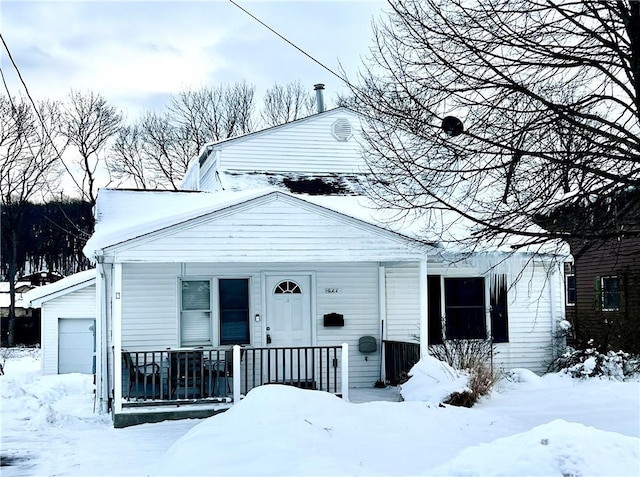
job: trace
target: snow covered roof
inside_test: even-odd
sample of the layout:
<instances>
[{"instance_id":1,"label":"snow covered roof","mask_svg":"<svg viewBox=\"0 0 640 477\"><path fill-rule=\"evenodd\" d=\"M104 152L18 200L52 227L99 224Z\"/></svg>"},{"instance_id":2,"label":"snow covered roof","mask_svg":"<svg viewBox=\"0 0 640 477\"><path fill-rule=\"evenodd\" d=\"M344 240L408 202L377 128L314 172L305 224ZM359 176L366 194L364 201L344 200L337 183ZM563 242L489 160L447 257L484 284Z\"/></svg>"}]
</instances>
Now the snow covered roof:
<instances>
[{"instance_id":1,"label":"snow covered roof","mask_svg":"<svg viewBox=\"0 0 640 477\"><path fill-rule=\"evenodd\" d=\"M135 190L101 189L96 206L96 221L94 234L88 241L83 250L86 256L93 258L105 248L173 226L204 215L276 193L283 194L327 209L419 242L424 243L417 231L405 224L394 223L386 220L384 211L378 209L364 196L328 196L293 194L274 188L264 188L236 191L200 192L149 191Z\"/></svg>"},{"instance_id":2,"label":"snow covered roof","mask_svg":"<svg viewBox=\"0 0 640 477\"><path fill-rule=\"evenodd\" d=\"M23 299L25 306L38 307L43 303L57 297L91 285L95 283L96 275L96 269L90 269L66 277L53 283L35 288L24 294Z\"/></svg>"}]
</instances>

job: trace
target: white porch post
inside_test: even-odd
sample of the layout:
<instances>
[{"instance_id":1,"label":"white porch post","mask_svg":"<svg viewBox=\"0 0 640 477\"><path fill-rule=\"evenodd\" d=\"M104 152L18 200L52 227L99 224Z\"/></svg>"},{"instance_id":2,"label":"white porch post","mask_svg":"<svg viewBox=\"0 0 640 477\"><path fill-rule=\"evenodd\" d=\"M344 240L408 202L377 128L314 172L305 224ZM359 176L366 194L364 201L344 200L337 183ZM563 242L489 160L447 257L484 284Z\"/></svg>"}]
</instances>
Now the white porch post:
<instances>
[{"instance_id":1,"label":"white porch post","mask_svg":"<svg viewBox=\"0 0 640 477\"><path fill-rule=\"evenodd\" d=\"M384 359L384 349L383 340L385 327L389 325L386 320L386 270L385 265L379 264L378 271L378 301L380 320L380 355L379 359L381 360L380 366L381 374L378 379L385 381L386 369Z\"/></svg>"},{"instance_id":2,"label":"white porch post","mask_svg":"<svg viewBox=\"0 0 640 477\"><path fill-rule=\"evenodd\" d=\"M238 345L234 345L233 348L233 403L235 404L240 402L241 396L241 347Z\"/></svg>"},{"instance_id":3,"label":"white porch post","mask_svg":"<svg viewBox=\"0 0 640 477\"><path fill-rule=\"evenodd\" d=\"M420 356L423 357L428 355L428 293L427 276L428 272L427 267L427 256L425 253L420 261L419 274L420 300Z\"/></svg>"},{"instance_id":4,"label":"white porch post","mask_svg":"<svg viewBox=\"0 0 640 477\"><path fill-rule=\"evenodd\" d=\"M106 306L104 306L106 302L104 267L102 260L102 256L99 256L96 267L96 321L95 325L96 329L95 343L96 351L96 367L95 371L96 375L96 390L98 402L98 409L100 413L106 413L108 409L107 358L108 355L106 333L107 335L106 322Z\"/></svg>"},{"instance_id":5,"label":"white porch post","mask_svg":"<svg viewBox=\"0 0 640 477\"><path fill-rule=\"evenodd\" d=\"M114 368L114 411L119 413L122 409L122 357L121 353L122 349L122 263L115 263L114 268L112 298L112 319L114 358L113 366Z\"/></svg>"},{"instance_id":6,"label":"white porch post","mask_svg":"<svg viewBox=\"0 0 640 477\"><path fill-rule=\"evenodd\" d=\"M343 343L342 346L341 372L341 383L342 399L349 402L349 348L347 343Z\"/></svg>"}]
</instances>

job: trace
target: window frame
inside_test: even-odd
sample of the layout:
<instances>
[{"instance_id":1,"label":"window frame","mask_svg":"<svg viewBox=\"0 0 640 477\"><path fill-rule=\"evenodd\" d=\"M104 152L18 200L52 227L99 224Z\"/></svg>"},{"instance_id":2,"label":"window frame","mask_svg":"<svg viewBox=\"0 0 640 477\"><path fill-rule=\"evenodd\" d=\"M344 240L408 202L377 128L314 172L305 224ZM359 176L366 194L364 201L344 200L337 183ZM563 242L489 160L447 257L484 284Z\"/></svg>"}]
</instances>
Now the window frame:
<instances>
[{"instance_id":1,"label":"window frame","mask_svg":"<svg viewBox=\"0 0 640 477\"><path fill-rule=\"evenodd\" d=\"M215 278L215 295L217 318L217 328L216 332L217 342L219 346L227 346L236 344L245 345L250 345L252 336L252 321L250 318L252 313L251 292L251 277L247 276L219 276ZM245 342L236 342L232 340L223 340L222 331L222 313L220 291L220 282L224 280L242 280L246 281L247 287L247 304L246 313L247 341Z\"/></svg>"},{"instance_id":2,"label":"window frame","mask_svg":"<svg viewBox=\"0 0 640 477\"><path fill-rule=\"evenodd\" d=\"M443 296L445 323L444 332L445 336L445 340L458 340L462 339L473 340L487 340L489 335L487 319L487 289L485 277L471 276L463 277L443 277ZM447 300L448 296L448 283L452 283L461 280L471 280L481 282L481 288L482 305L450 305ZM482 322L482 333L475 334L471 336L459 336L464 333L459 332L454 334L452 330L454 323L451 317L450 311L457 310L466 310L479 310L479 315L481 318L477 321Z\"/></svg>"},{"instance_id":3,"label":"window frame","mask_svg":"<svg viewBox=\"0 0 640 477\"><path fill-rule=\"evenodd\" d=\"M576 306L577 296L577 291L576 278L574 273L570 273L565 275L565 306ZM573 288L573 302L569 300L570 293L569 292L571 288ZM573 287L569 286L569 279L573 277Z\"/></svg>"},{"instance_id":4,"label":"window frame","mask_svg":"<svg viewBox=\"0 0 640 477\"><path fill-rule=\"evenodd\" d=\"M612 275L608 276L600 276L600 307L601 311L608 312L615 312L620 311L621 307L621 289L622 283L620 277L616 275ZM607 302L607 296L610 298L614 297L614 291L610 290L605 287L605 281L608 283L617 283L617 289L615 292L615 297L617 302L617 306L609 307L611 306L606 306Z\"/></svg>"},{"instance_id":5,"label":"window frame","mask_svg":"<svg viewBox=\"0 0 640 477\"><path fill-rule=\"evenodd\" d=\"M212 279L208 277L180 277L178 281L178 305L179 309L178 320L178 332L179 330L178 342L180 347L212 346L214 342L213 320L212 322L214 304L213 293ZM185 310L183 306L183 285L187 282L208 282L209 286L209 309L193 309ZM184 342L183 321L183 313L195 312L208 313L209 322L208 325L208 339L198 340L192 340L188 342Z\"/></svg>"}]
</instances>

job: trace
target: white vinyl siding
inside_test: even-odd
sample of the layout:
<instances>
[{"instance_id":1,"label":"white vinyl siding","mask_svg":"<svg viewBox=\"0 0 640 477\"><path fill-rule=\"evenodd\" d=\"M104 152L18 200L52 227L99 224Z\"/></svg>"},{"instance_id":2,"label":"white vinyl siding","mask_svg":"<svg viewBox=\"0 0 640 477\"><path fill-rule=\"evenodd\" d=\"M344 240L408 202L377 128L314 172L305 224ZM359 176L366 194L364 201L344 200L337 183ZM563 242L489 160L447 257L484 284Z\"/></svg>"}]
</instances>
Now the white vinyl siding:
<instances>
[{"instance_id":1,"label":"white vinyl siding","mask_svg":"<svg viewBox=\"0 0 640 477\"><path fill-rule=\"evenodd\" d=\"M420 334L420 314L419 305L420 301L419 274L419 264L403 264L399 265L386 267L386 309L385 339L393 341L418 342Z\"/></svg>"},{"instance_id":2,"label":"white vinyl siding","mask_svg":"<svg viewBox=\"0 0 640 477\"><path fill-rule=\"evenodd\" d=\"M317 269L316 279L317 287L317 308L316 315L317 345L339 345L346 342L349 346L349 387L371 387L379 377L381 352L380 345L380 318L378 306L378 263L346 263L327 266ZM359 352L358 347L359 339L363 336L374 336L378 346L375 353L365 354ZM324 327L324 315L335 312L344 315L344 327ZM336 293L327 293L327 289L339 291Z\"/></svg>"},{"instance_id":3,"label":"white vinyl siding","mask_svg":"<svg viewBox=\"0 0 640 477\"><path fill-rule=\"evenodd\" d=\"M139 351L154 350L160 350L170 347L174 348L179 346L179 312L178 281L181 271L180 264L147 264L141 265L123 264L122 271L122 345L124 349Z\"/></svg>"},{"instance_id":4,"label":"white vinyl siding","mask_svg":"<svg viewBox=\"0 0 640 477\"><path fill-rule=\"evenodd\" d=\"M213 147L219 148L218 157L220 171L254 172L258 171L296 173L334 174L338 173L353 174L364 172L366 168L361 152L361 145L358 141L358 133L362 126L359 116L343 108L318 115L314 115L304 119L221 143ZM218 190L218 185L214 170L209 164L214 162L213 154L202 169L200 184L201 190ZM333 126L336 121L349 121L354 135L347 141L338 141L333 134Z\"/></svg>"},{"instance_id":5,"label":"white vinyl siding","mask_svg":"<svg viewBox=\"0 0 640 477\"><path fill-rule=\"evenodd\" d=\"M41 310L41 341L42 352L41 357L43 374L58 374L58 368L59 350L58 346L59 338L59 319L95 319L96 314L95 285L90 285L86 287L52 299L43 303Z\"/></svg>"},{"instance_id":6,"label":"white vinyl siding","mask_svg":"<svg viewBox=\"0 0 640 477\"><path fill-rule=\"evenodd\" d=\"M380 324L378 305L378 263L341 263L308 265L303 263L291 264L201 264L185 264L182 270L187 277L211 277L215 284L215 278L250 277L250 324L251 346L265 346L265 324L262 318L256 323L255 315L263 316L263 295L261 287L261 273L265 272L282 274L311 273L315 276L314 303L312 322L315 345L340 345L346 342L350 347L350 378L352 386L372 386L379 376L380 354L379 344ZM178 320L177 285L181 270L181 265L165 265L167 276L162 278L162 266L149 264L124 264L123 269L123 299L122 348L139 351L176 347L178 338ZM378 341L378 349L375 353L364 355L358 351L359 337L372 334ZM345 318L345 327L323 327L323 315L333 312L343 314ZM218 318L214 302L212 326L217 327ZM326 293L327 288L340 290L336 293ZM131 290L141 290L137 294ZM169 300L173 296L173 305Z\"/></svg>"},{"instance_id":7,"label":"white vinyl siding","mask_svg":"<svg viewBox=\"0 0 640 477\"><path fill-rule=\"evenodd\" d=\"M160 233L147 238L133 241L116 252L120 261L157 261L160 257L177 262L238 262L357 261L361 259L368 261L383 261L417 257L419 252L401 237L377 231L373 228L335 214L318 212L315 208L294 204L285 196L276 196L249 208L238 208L233 211L205 217L175 228L172 233Z\"/></svg>"}]
</instances>

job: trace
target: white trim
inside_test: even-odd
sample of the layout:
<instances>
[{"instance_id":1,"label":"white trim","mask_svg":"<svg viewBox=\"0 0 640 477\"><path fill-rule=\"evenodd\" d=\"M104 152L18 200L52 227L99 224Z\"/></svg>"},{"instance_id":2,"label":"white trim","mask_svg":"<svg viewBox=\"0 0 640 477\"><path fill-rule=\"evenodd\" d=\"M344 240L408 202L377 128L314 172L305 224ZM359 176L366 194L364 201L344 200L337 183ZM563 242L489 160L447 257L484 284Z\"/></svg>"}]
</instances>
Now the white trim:
<instances>
[{"instance_id":1,"label":"white trim","mask_svg":"<svg viewBox=\"0 0 640 477\"><path fill-rule=\"evenodd\" d=\"M425 253L420 262L419 271L419 279L420 313L419 312L420 319L420 327L419 331L420 335L420 356L424 357L428 355L428 285L427 278L428 274L427 257Z\"/></svg>"},{"instance_id":2,"label":"white trim","mask_svg":"<svg viewBox=\"0 0 640 477\"><path fill-rule=\"evenodd\" d=\"M122 263L115 263L113 269L113 274L112 305L112 315L114 359L113 367L114 369L114 412L118 413L122 411L122 340Z\"/></svg>"},{"instance_id":3,"label":"white trim","mask_svg":"<svg viewBox=\"0 0 640 477\"><path fill-rule=\"evenodd\" d=\"M569 277L573 277L575 281L575 273L565 273L563 279L563 288L562 286L563 294L563 299L565 306L573 307L577 306L575 301L571 303L568 302L568 284L567 280ZM574 280L574 293L576 293L577 289L576 285Z\"/></svg>"},{"instance_id":4,"label":"white trim","mask_svg":"<svg viewBox=\"0 0 640 477\"><path fill-rule=\"evenodd\" d=\"M57 290L48 294L25 301L23 294L23 298L24 304L33 307L40 307L43 303L59 297L73 292L79 290L83 289L96 283L96 277L89 278L85 281L71 285L59 290ZM41 291L36 288L35 290ZM46 287L46 285L40 288Z\"/></svg>"},{"instance_id":5,"label":"white trim","mask_svg":"<svg viewBox=\"0 0 640 477\"><path fill-rule=\"evenodd\" d=\"M620 311L620 304L621 306L620 299L620 290L621 280L618 275L606 275L604 276L600 276L600 307L601 311L608 312L616 312ZM618 307L614 308L605 308L604 299L604 292L605 294L604 285L604 279L616 279L618 284Z\"/></svg>"},{"instance_id":6,"label":"white trim","mask_svg":"<svg viewBox=\"0 0 640 477\"><path fill-rule=\"evenodd\" d=\"M341 387L342 399L348 402L349 400L349 348L347 343L342 343L341 376Z\"/></svg>"},{"instance_id":7,"label":"white trim","mask_svg":"<svg viewBox=\"0 0 640 477\"><path fill-rule=\"evenodd\" d=\"M419 258L424 252L420 249L428 244L398 232L386 229L377 225L318 204L303 199L297 196L280 191L270 191L263 194L246 198L234 203L221 204L220 208L208 212L204 212L189 218L179 219L175 222L166 224L155 229L143 232L134 237L127 238L111 244L102 244L106 254L113 255L116 261L118 252L123 252L127 250L196 226L209 221L230 216L242 211L246 210L275 201L282 201L296 207L342 223L393 241L406 247L410 250L415 250L415 259Z\"/></svg>"},{"instance_id":8,"label":"white trim","mask_svg":"<svg viewBox=\"0 0 640 477\"><path fill-rule=\"evenodd\" d=\"M177 343L178 347L216 346L214 343L219 343L219 330L216 336L214 329L214 303L219 303L219 298L214 290L214 276L188 275L177 276L177 296L178 338ZM209 287L209 343L198 343L184 344L182 341L182 314L184 310L182 308L182 286L183 282L190 282L193 281L209 281ZM218 307L218 324L219 322L219 305ZM204 310L196 310L199 311L206 311Z\"/></svg>"},{"instance_id":9,"label":"white trim","mask_svg":"<svg viewBox=\"0 0 640 477\"><path fill-rule=\"evenodd\" d=\"M384 359L384 351L383 338L385 334L385 330L388 325L386 318L387 318L386 289L386 268L381 262L378 266L378 302L380 327L378 327L381 333L380 338L380 357L381 363L380 367L381 373L380 379L384 380L383 376L386 376L386 369Z\"/></svg>"}]
</instances>

